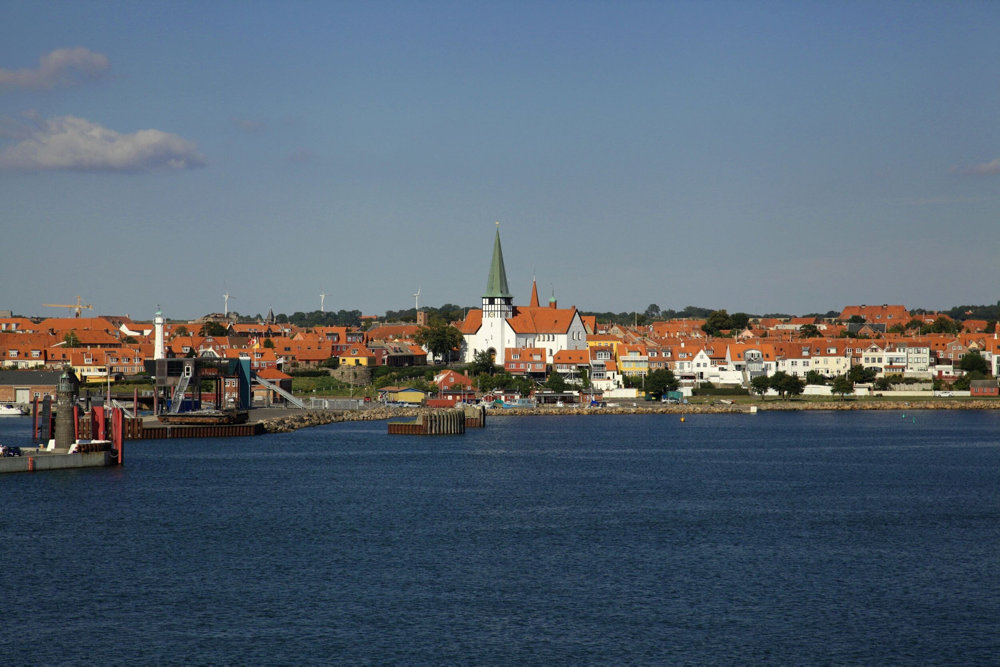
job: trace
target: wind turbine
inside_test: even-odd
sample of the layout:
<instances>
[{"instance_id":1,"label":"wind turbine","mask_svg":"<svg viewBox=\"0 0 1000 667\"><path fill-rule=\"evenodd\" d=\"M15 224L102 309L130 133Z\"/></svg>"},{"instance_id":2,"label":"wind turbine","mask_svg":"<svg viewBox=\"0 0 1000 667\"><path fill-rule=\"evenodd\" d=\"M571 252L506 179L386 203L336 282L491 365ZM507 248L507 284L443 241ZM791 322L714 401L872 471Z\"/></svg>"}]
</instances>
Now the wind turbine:
<instances>
[{"instance_id":1,"label":"wind turbine","mask_svg":"<svg viewBox=\"0 0 1000 667\"><path fill-rule=\"evenodd\" d=\"M324 293L319 294L321 301L321 312L325 312L325 297L328 296Z\"/></svg>"},{"instance_id":2,"label":"wind turbine","mask_svg":"<svg viewBox=\"0 0 1000 667\"><path fill-rule=\"evenodd\" d=\"M413 295L415 299L415 311L419 311L419 302L420 290L420 286L418 286L418 290Z\"/></svg>"},{"instance_id":3,"label":"wind turbine","mask_svg":"<svg viewBox=\"0 0 1000 667\"><path fill-rule=\"evenodd\" d=\"M224 316L228 318L228 306L229 300L231 297L231 295L227 292L223 294L223 296L225 301L224 312Z\"/></svg>"}]
</instances>

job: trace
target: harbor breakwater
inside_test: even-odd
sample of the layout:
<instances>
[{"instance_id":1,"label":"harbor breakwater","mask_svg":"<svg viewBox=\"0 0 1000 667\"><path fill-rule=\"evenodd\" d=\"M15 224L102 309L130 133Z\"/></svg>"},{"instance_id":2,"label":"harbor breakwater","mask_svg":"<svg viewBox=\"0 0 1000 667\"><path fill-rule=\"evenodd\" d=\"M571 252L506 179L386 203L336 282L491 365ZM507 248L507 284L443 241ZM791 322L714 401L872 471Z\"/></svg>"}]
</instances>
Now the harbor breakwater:
<instances>
[{"instance_id":1,"label":"harbor breakwater","mask_svg":"<svg viewBox=\"0 0 1000 667\"><path fill-rule=\"evenodd\" d=\"M896 401L788 401L774 400L745 404L707 403L703 404L671 405L642 403L610 405L598 408L579 406L494 409L488 411L489 417L514 417L548 415L581 416L640 414L748 414L754 405L758 411L818 411L896 410L1000 410L1000 400L951 400L906 402ZM281 433L314 426L347 421L379 421L398 418L411 418L440 409L428 408L376 407L357 411L295 411L260 421L266 433Z\"/></svg>"}]
</instances>

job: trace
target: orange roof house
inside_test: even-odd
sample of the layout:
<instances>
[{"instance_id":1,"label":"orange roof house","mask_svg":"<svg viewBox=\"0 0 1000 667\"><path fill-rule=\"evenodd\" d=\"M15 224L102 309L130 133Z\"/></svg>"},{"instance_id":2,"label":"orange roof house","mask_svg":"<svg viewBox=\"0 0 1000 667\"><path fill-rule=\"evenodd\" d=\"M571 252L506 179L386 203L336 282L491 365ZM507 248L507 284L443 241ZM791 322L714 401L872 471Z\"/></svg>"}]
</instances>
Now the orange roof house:
<instances>
[{"instance_id":1,"label":"orange roof house","mask_svg":"<svg viewBox=\"0 0 1000 667\"><path fill-rule=\"evenodd\" d=\"M440 373L434 377L433 382L440 390L450 389L454 387L457 388L472 389L474 384L472 379L466 375L450 369Z\"/></svg>"},{"instance_id":2,"label":"orange roof house","mask_svg":"<svg viewBox=\"0 0 1000 667\"><path fill-rule=\"evenodd\" d=\"M866 322L884 324L890 326L897 323L904 325L911 320L910 314L903 305L884 305L878 306L871 306L865 305L844 307L838 319L846 321L855 315L863 318Z\"/></svg>"}]
</instances>

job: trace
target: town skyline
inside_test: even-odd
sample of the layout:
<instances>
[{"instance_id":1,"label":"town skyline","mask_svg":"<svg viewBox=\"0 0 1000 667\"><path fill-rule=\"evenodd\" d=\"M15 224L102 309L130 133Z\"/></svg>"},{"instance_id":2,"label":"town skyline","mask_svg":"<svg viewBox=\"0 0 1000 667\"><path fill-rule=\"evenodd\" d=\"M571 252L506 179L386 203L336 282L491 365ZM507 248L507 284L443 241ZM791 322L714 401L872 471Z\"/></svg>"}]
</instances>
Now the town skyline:
<instances>
[{"instance_id":1,"label":"town skyline","mask_svg":"<svg viewBox=\"0 0 1000 667\"><path fill-rule=\"evenodd\" d=\"M901 303L930 310L997 301L1000 191L1000 42L1000 5L992 3L576 3L556 1L511 6L455 3L269 4L158 2L130 5L0 1L0 185L5 277L0 309L50 316L44 303L69 303L79 293L98 311L148 317L156 306L183 317L220 311L224 292L240 313L312 312L324 293L326 309L363 306L369 314L408 308L418 290L424 303L478 304L495 221L501 224L511 288L523 302L535 277L541 294L590 313L703 304L730 312L821 313L852 303Z\"/></svg>"}]
</instances>

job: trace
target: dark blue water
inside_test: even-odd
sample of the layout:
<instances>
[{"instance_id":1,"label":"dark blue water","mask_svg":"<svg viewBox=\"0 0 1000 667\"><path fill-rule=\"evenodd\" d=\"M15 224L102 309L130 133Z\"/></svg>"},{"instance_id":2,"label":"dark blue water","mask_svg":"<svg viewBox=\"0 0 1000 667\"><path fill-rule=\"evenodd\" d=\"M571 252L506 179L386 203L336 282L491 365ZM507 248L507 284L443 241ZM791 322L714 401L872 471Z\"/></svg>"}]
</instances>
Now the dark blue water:
<instances>
[{"instance_id":1,"label":"dark blue water","mask_svg":"<svg viewBox=\"0 0 1000 667\"><path fill-rule=\"evenodd\" d=\"M125 468L1 476L0 655L6 663L731 663L995 663L1000 655L1000 413L974 412L874 413L852 412L701 416L635 416L494 418L486 429L448 438L388 437L384 423L347 423L258 438L129 442ZM0 421L0 441L25 445L29 420Z\"/></svg>"}]
</instances>

